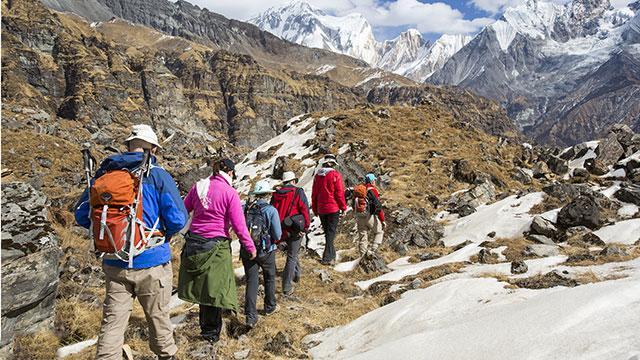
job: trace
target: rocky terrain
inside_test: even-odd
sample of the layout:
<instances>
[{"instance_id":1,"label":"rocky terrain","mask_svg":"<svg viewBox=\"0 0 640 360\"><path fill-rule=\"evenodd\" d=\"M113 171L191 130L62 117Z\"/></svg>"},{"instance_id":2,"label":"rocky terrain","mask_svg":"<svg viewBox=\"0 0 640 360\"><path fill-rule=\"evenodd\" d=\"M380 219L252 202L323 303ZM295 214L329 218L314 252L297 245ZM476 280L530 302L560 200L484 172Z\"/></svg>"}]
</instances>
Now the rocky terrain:
<instances>
[{"instance_id":1,"label":"rocky terrain","mask_svg":"<svg viewBox=\"0 0 640 360\"><path fill-rule=\"evenodd\" d=\"M383 357L434 342L390 344L386 339L456 339L454 326L463 316L523 324L491 340L476 334L488 333L484 324L469 326L468 343L479 347L478 358L496 358L496 351L512 352L513 335L541 325L511 318L526 311L550 324L544 333L570 335L575 340L559 344L537 332L533 338L556 353L538 354L541 359L564 353L576 358L594 355L581 346L586 339L622 358L637 356L638 340L625 334L638 320L633 295L638 292L640 213L640 136L627 126L615 126L601 138L566 148L530 146L498 104L461 89L431 86L376 87L369 90L336 82L329 77L276 68L260 57L227 51L198 35L164 33L163 22L139 19L114 2L99 0L106 8L73 1L56 1L57 6L107 17L116 12L130 20L110 19L92 23L77 15L53 11L32 0L2 2L2 210L3 356L11 351L17 359L92 359L101 315L104 281L99 263L90 252L85 230L73 225L72 208L84 186L80 150L87 141L98 158L122 149L120 141L132 123L145 122L157 128L163 147L158 161L175 176L183 194L197 179L208 175L207 159L221 152L238 160L238 189L244 199L251 185L261 177L276 183L286 169L296 171L308 193L318 159L328 152L336 153L347 184L354 184L368 171L377 172L389 225L380 254L360 259L355 249L352 215L345 218L338 238L339 262L333 269L317 263L325 241L315 219L302 260L303 278L292 298L279 299L282 309L249 332L234 315L227 316L224 338L215 348L198 338L197 309L174 298L170 304L181 359L235 358ZM126 338L137 358L152 358L143 312L135 306ZM185 19L184 8L203 17L215 17L179 2L171 7L176 20ZM173 266L177 270L182 239L175 239ZM241 264L234 255L239 281L239 302L243 301ZM468 346L453 347L461 358L470 357ZM592 299L612 307L605 309L575 299ZM455 307L430 301L457 298ZM557 306L563 298L575 301L576 306ZM599 320L586 323L583 314L595 314ZM394 317L402 306L411 317ZM434 314L422 322L413 321L420 314ZM388 327L379 327L381 319L393 318ZM427 333L435 322L443 332Z\"/></svg>"}]
</instances>

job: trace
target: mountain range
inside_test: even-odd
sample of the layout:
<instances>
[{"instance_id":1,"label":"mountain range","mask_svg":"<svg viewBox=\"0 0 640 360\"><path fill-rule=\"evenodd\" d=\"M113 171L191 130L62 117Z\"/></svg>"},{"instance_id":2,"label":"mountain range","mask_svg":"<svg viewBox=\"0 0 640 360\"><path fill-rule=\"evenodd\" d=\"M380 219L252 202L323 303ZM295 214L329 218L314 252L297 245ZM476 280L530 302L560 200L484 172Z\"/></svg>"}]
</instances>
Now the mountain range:
<instances>
[{"instance_id":1,"label":"mountain range","mask_svg":"<svg viewBox=\"0 0 640 360\"><path fill-rule=\"evenodd\" d=\"M356 13L340 16L329 15L303 1L295 1L283 6L271 8L247 21L285 40L313 48L324 49L354 57L365 61L370 65L422 82L443 65L446 60L472 39L469 35L444 35L434 42L425 41L418 30L412 29L403 32L394 39L380 42L375 39L372 28L363 15Z\"/></svg>"},{"instance_id":2,"label":"mountain range","mask_svg":"<svg viewBox=\"0 0 640 360\"><path fill-rule=\"evenodd\" d=\"M310 47L324 49L358 58L373 66L422 82L463 87L498 101L506 108L510 116L523 131L541 142L566 145L601 136L615 123L626 123L636 130L640 129L639 45L640 21L637 15L639 1L619 9L612 8L608 0L578 0L562 5L536 0L530 0L523 4L507 9L499 19L472 37L463 35L444 35L433 43L424 40L417 30L411 28L393 40L377 43L370 25L361 14L351 14L340 17L328 15L304 2L294 2L288 5L270 9L248 21L284 39Z\"/></svg>"}]
</instances>

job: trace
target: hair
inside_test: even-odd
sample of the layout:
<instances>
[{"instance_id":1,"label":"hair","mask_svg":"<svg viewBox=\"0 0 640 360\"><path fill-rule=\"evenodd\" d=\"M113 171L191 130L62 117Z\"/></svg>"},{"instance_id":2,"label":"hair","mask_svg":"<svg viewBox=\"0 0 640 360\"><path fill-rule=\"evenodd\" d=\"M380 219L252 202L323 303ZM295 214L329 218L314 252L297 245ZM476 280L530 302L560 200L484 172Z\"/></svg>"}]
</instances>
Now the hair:
<instances>
[{"instance_id":1,"label":"hair","mask_svg":"<svg viewBox=\"0 0 640 360\"><path fill-rule=\"evenodd\" d=\"M216 175L222 170L222 159L220 158L211 158L209 162L209 166L211 167L212 171L213 174Z\"/></svg>"}]
</instances>

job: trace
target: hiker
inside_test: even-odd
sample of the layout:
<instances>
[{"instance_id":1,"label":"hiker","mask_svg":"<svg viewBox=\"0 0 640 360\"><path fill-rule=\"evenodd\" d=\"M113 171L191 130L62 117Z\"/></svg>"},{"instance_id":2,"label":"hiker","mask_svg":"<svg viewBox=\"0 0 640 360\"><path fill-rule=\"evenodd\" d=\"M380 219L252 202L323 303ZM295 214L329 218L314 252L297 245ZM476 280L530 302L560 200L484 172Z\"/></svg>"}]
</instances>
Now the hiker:
<instances>
[{"instance_id":1,"label":"hiker","mask_svg":"<svg viewBox=\"0 0 640 360\"><path fill-rule=\"evenodd\" d=\"M133 299L137 298L143 308L149 328L149 344L152 351L161 359L173 359L178 349L173 338L173 326L170 320L168 307L172 290L172 270L169 240L186 225L187 214L173 178L162 168L157 165L154 154L160 147L156 134L149 125L134 125L130 136L124 140L129 152L110 156L104 160L90 183L91 190L83 193L75 212L76 221L79 225L93 230L95 248L102 252L106 287L102 322L97 344L96 359L122 359L124 336L132 309ZM129 214L122 211L136 211L137 215L125 226L132 226L136 247L143 239L149 243L132 253L127 246L116 252L122 246L123 220ZM149 161L146 172L136 174L140 167L144 165L146 157ZM123 206L123 202L137 201L140 206ZM138 234L139 228L144 234L144 239ZM141 185L136 181L142 177Z\"/></svg>"},{"instance_id":2,"label":"hiker","mask_svg":"<svg viewBox=\"0 0 640 360\"><path fill-rule=\"evenodd\" d=\"M376 187L376 182L377 178L374 174L370 173L365 176L364 183L355 186L352 192L354 216L356 220L359 241L358 242L359 255L364 256L370 253L374 253L382 243L385 227L386 229L384 213L379 199L380 195ZM370 245L369 238L369 232L373 232L373 241Z\"/></svg>"},{"instance_id":3,"label":"hiker","mask_svg":"<svg viewBox=\"0 0 640 360\"><path fill-rule=\"evenodd\" d=\"M325 234L325 246L321 263L324 265L335 265L336 253L334 245L338 224L340 219L343 215L347 208L344 193L344 188L342 176L334 167L336 164L336 157L331 154L326 154L320 163L322 167L317 171L313 181L312 196L312 209L314 214L320 217L323 230Z\"/></svg>"},{"instance_id":4,"label":"hiker","mask_svg":"<svg viewBox=\"0 0 640 360\"><path fill-rule=\"evenodd\" d=\"M282 178L283 185L274 193L271 199L271 203L278 211L282 229L282 236L280 239L286 243L286 247L287 257L284 269L282 273L282 291L285 296L290 296L293 292L292 281L298 283L300 278L301 270L298 258L298 254L301 246L303 235L308 231L310 224L308 201L303 189L296 186L298 180L294 172L284 172Z\"/></svg>"},{"instance_id":5,"label":"hiker","mask_svg":"<svg viewBox=\"0 0 640 360\"><path fill-rule=\"evenodd\" d=\"M199 325L203 339L212 343L219 341L222 326L222 313L224 308L236 312L238 308L235 276L232 265L231 240L229 233L231 227L239 239L242 248L249 258L256 258L256 249L246 226L241 202L238 194L232 185L236 165L229 159L219 159L212 162L212 175L197 182L190 190L184 201L187 210L191 213L192 219L189 229L185 236L186 241L181 256L181 262L178 285L178 295L180 299L199 304Z\"/></svg>"},{"instance_id":6,"label":"hiker","mask_svg":"<svg viewBox=\"0 0 640 360\"><path fill-rule=\"evenodd\" d=\"M274 191L268 181L262 180L256 183L254 189L251 193L256 199L252 202L248 202L245 206L245 213L246 223L257 251L257 256L250 256L246 250L242 249L240 255L244 267L246 280L245 307L246 326L254 327L258 320L256 305L259 282L259 270L262 268L264 284L264 314L267 316L272 314L277 310L275 290L276 265L275 258L276 243L282 236L279 216L277 210L266 201Z\"/></svg>"}]
</instances>

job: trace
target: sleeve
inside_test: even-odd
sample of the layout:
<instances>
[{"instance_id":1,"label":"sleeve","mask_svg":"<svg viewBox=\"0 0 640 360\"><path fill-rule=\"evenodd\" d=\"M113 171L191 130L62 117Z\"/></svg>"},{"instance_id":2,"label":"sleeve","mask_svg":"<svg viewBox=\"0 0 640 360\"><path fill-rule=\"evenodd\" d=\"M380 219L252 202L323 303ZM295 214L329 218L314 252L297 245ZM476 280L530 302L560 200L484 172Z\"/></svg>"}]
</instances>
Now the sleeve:
<instances>
[{"instance_id":1,"label":"sleeve","mask_svg":"<svg viewBox=\"0 0 640 360\"><path fill-rule=\"evenodd\" d=\"M277 211L273 206L268 207L268 211L270 223L270 235L273 242L277 242L281 239L282 235L282 231L279 216Z\"/></svg>"},{"instance_id":2,"label":"sleeve","mask_svg":"<svg viewBox=\"0 0 640 360\"><path fill-rule=\"evenodd\" d=\"M297 207L297 212L303 215L303 216L305 220L305 228L307 231L310 225L310 220L308 202L304 191L301 187L297 190L298 194Z\"/></svg>"},{"instance_id":3,"label":"sleeve","mask_svg":"<svg viewBox=\"0 0 640 360\"><path fill-rule=\"evenodd\" d=\"M78 225L83 227L89 229L91 224L90 218L90 211L89 196L88 189L85 189L77 203L75 207L75 220Z\"/></svg>"},{"instance_id":4,"label":"sleeve","mask_svg":"<svg viewBox=\"0 0 640 360\"><path fill-rule=\"evenodd\" d=\"M184 205L188 213L192 212L194 208L194 201L197 197L197 192L195 184L190 190L184 200Z\"/></svg>"},{"instance_id":5,"label":"sleeve","mask_svg":"<svg viewBox=\"0 0 640 360\"><path fill-rule=\"evenodd\" d=\"M318 187L317 177L314 177L314 179L312 189L312 200L311 204L313 213L318 216L318 192L317 185Z\"/></svg>"},{"instance_id":6,"label":"sleeve","mask_svg":"<svg viewBox=\"0 0 640 360\"><path fill-rule=\"evenodd\" d=\"M247 228L246 222L241 202L238 194L234 191L227 209L227 216L234 232L236 233L243 248L250 253L257 251Z\"/></svg>"},{"instance_id":7,"label":"sleeve","mask_svg":"<svg viewBox=\"0 0 640 360\"><path fill-rule=\"evenodd\" d=\"M345 196L344 186L342 177L340 173L336 171L334 172L338 175L336 175L336 183L334 189L334 197L338 205L340 210L345 211L347 210L347 206Z\"/></svg>"},{"instance_id":8,"label":"sleeve","mask_svg":"<svg viewBox=\"0 0 640 360\"><path fill-rule=\"evenodd\" d=\"M160 182L158 190L159 194L159 215L165 227L165 236L170 237L183 229L187 222L188 214L173 178L164 170L160 169Z\"/></svg>"}]
</instances>

